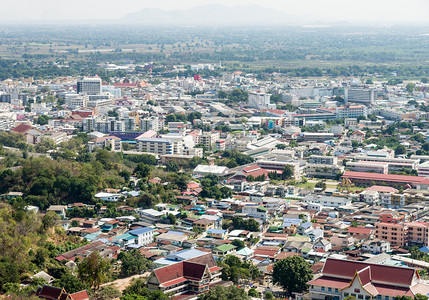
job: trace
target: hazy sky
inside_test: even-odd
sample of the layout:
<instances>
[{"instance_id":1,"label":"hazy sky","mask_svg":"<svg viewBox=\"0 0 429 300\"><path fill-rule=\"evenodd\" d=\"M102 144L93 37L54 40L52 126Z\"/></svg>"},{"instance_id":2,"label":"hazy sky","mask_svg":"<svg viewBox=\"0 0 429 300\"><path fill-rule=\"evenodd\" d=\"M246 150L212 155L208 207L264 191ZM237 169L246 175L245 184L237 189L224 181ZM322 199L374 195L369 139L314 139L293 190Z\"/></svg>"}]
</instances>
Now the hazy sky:
<instances>
[{"instance_id":1,"label":"hazy sky","mask_svg":"<svg viewBox=\"0 0 429 300\"><path fill-rule=\"evenodd\" d=\"M363 21L413 22L429 22L429 0L308 0L149 0L66 0L15 0L13 1L1 1L0 14L0 19L54 20L103 19L112 19L121 17L128 13L138 11L144 8L177 9L185 9L195 6L214 3L229 5L249 5L253 4L272 8L292 14L307 14L325 18L332 21L345 20L354 21L358 20Z\"/></svg>"}]
</instances>

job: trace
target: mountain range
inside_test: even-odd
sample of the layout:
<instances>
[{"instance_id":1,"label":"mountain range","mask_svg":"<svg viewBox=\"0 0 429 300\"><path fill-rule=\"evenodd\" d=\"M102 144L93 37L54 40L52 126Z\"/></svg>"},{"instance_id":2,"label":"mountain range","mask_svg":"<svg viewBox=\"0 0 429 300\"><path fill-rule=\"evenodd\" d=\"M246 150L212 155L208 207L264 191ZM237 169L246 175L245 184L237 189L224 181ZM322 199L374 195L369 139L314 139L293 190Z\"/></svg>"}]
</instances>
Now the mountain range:
<instances>
[{"instance_id":1,"label":"mountain range","mask_svg":"<svg viewBox=\"0 0 429 300\"><path fill-rule=\"evenodd\" d=\"M202 26L206 25L210 26L235 25L290 25L314 23L320 20L312 16L300 16L289 14L273 9L254 5L248 6L228 6L215 4L199 6L184 10L164 10L152 8L146 8L137 12L128 14L117 21L124 23L151 25L161 25Z\"/></svg>"}]
</instances>

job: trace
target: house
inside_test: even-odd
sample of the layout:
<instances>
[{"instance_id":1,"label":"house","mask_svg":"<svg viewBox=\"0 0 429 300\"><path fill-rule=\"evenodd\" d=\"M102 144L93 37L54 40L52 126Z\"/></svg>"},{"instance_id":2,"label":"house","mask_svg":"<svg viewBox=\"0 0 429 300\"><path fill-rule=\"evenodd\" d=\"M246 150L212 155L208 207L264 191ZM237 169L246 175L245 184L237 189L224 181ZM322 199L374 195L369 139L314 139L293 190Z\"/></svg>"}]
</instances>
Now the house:
<instances>
[{"instance_id":1,"label":"house","mask_svg":"<svg viewBox=\"0 0 429 300\"><path fill-rule=\"evenodd\" d=\"M308 235L313 229L313 224L310 222L306 222L301 224L297 227L297 234L304 235Z\"/></svg>"},{"instance_id":2,"label":"house","mask_svg":"<svg viewBox=\"0 0 429 300\"><path fill-rule=\"evenodd\" d=\"M227 237L227 230L217 229L208 229L207 232L207 237L218 239L226 239Z\"/></svg>"},{"instance_id":3,"label":"house","mask_svg":"<svg viewBox=\"0 0 429 300\"><path fill-rule=\"evenodd\" d=\"M331 236L332 251L333 250L340 250L345 248L349 248L353 246L355 241L355 240L351 235L341 234L335 234Z\"/></svg>"},{"instance_id":4,"label":"house","mask_svg":"<svg viewBox=\"0 0 429 300\"><path fill-rule=\"evenodd\" d=\"M349 227L348 229L348 233L353 237L359 240L366 240L371 238L373 234L373 230L372 228L362 227Z\"/></svg>"},{"instance_id":5,"label":"house","mask_svg":"<svg viewBox=\"0 0 429 300\"><path fill-rule=\"evenodd\" d=\"M201 218L199 219L193 223L193 225L195 228L204 232L210 229L214 228L214 223L216 223L212 220L210 220L205 218Z\"/></svg>"},{"instance_id":6,"label":"house","mask_svg":"<svg viewBox=\"0 0 429 300\"><path fill-rule=\"evenodd\" d=\"M152 271L147 281L148 288L151 290L160 290L164 293L170 293L176 296L184 294L193 295L197 295L208 291L211 285L223 283L220 277L222 268L218 267L211 253L208 253L194 258L189 259L173 264L158 268Z\"/></svg>"},{"instance_id":7,"label":"house","mask_svg":"<svg viewBox=\"0 0 429 300\"><path fill-rule=\"evenodd\" d=\"M188 239L188 236L185 234L167 233L163 233L155 237L156 242L166 241L170 241L173 245L178 246L182 246L182 243Z\"/></svg>"},{"instance_id":8,"label":"house","mask_svg":"<svg viewBox=\"0 0 429 300\"><path fill-rule=\"evenodd\" d=\"M130 234L134 236L136 236L136 244L139 245L146 245L152 243L153 241L154 234L154 230L152 228L146 227L142 227L138 228L128 231L128 234Z\"/></svg>"},{"instance_id":9,"label":"house","mask_svg":"<svg viewBox=\"0 0 429 300\"><path fill-rule=\"evenodd\" d=\"M59 215L60 217L65 218L66 216L66 214L67 206L61 205L52 205L46 210L49 211L47 212L52 211Z\"/></svg>"},{"instance_id":10,"label":"house","mask_svg":"<svg viewBox=\"0 0 429 300\"><path fill-rule=\"evenodd\" d=\"M94 195L95 198L104 201L113 202L117 202L120 196L121 196L120 194L108 193L105 192L101 192Z\"/></svg>"},{"instance_id":11,"label":"house","mask_svg":"<svg viewBox=\"0 0 429 300\"><path fill-rule=\"evenodd\" d=\"M236 252L236 246L235 246L231 244L223 244L213 249L213 254L218 256L222 256L226 255L233 254Z\"/></svg>"},{"instance_id":12,"label":"house","mask_svg":"<svg viewBox=\"0 0 429 300\"><path fill-rule=\"evenodd\" d=\"M316 228L307 233L306 235L310 238L313 243L314 241L320 239L318 238L323 238L324 234L323 230L319 228Z\"/></svg>"},{"instance_id":13,"label":"house","mask_svg":"<svg viewBox=\"0 0 429 300\"><path fill-rule=\"evenodd\" d=\"M363 243L361 249L362 247L362 251L371 253L372 254L378 254L391 251L390 250L390 243L386 241L377 239L373 240L369 240Z\"/></svg>"},{"instance_id":14,"label":"house","mask_svg":"<svg viewBox=\"0 0 429 300\"><path fill-rule=\"evenodd\" d=\"M320 237L313 245L313 250L321 249L325 251L325 252L331 250L332 246L331 242L325 239L321 238Z\"/></svg>"},{"instance_id":15,"label":"house","mask_svg":"<svg viewBox=\"0 0 429 300\"><path fill-rule=\"evenodd\" d=\"M351 140L353 141L357 141L358 143L362 143L364 141L365 137L365 132L361 131L362 130L358 130L354 132L353 132L351 136Z\"/></svg>"},{"instance_id":16,"label":"house","mask_svg":"<svg viewBox=\"0 0 429 300\"><path fill-rule=\"evenodd\" d=\"M341 300L349 296L352 296L357 299L369 299L392 300L397 296L409 296L413 298L416 294L428 295L429 291L429 286L420 281L420 277L415 269L402 267L397 267L386 265L328 258L323 268L321 276L308 282L310 289L310 298L323 300L328 299L336 299Z\"/></svg>"},{"instance_id":17,"label":"house","mask_svg":"<svg viewBox=\"0 0 429 300\"><path fill-rule=\"evenodd\" d=\"M259 218L265 221L269 218L268 217L267 208L258 205L250 204L251 205L246 205L242 207L242 213L247 215L247 216L255 218Z\"/></svg>"}]
</instances>

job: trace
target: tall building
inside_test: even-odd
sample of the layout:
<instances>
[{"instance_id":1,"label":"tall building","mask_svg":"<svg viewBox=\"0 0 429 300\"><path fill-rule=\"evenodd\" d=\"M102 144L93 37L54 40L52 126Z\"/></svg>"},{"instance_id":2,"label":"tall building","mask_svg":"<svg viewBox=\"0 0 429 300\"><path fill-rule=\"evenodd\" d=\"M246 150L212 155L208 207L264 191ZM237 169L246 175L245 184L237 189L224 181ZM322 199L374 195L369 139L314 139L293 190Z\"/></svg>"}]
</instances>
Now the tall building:
<instances>
[{"instance_id":1,"label":"tall building","mask_svg":"<svg viewBox=\"0 0 429 300\"><path fill-rule=\"evenodd\" d=\"M348 102L365 104L366 105L370 105L375 104L375 94L373 89L361 88L346 88L345 91L345 102L348 103Z\"/></svg>"},{"instance_id":2,"label":"tall building","mask_svg":"<svg viewBox=\"0 0 429 300\"><path fill-rule=\"evenodd\" d=\"M156 132L160 129L159 123L160 124L158 116L153 118L144 118L140 120L140 123L141 131L147 132L146 131L152 130Z\"/></svg>"},{"instance_id":3,"label":"tall building","mask_svg":"<svg viewBox=\"0 0 429 300\"><path fill-rule=\"evenodd\" d=\"M248 96L248 105L253 108L260 109L273 109L277 108L275 104L271 104L270 101L271 94L268 94L260 92L250 92Z\"/></svg>"},{"instance_id":4,"label":"tall building","mask_svg":"<svg viewBox=\"0 0 429 300\"><path fill-rule=\"evenodd\" d=\"M77 82L77 92L78 94L82 93L90 95L97 95L101 93L102 89L102 83L101 78L95 77L86 77L79 79Z\"/></svg>"}]
</instances>

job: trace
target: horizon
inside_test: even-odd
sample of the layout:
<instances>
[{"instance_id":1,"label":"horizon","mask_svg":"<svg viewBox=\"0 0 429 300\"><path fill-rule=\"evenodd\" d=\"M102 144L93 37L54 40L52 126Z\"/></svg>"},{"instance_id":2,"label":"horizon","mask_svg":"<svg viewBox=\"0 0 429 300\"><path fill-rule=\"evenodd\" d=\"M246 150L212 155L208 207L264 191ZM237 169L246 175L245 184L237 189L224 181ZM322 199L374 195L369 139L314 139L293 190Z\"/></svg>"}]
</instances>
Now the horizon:
<instances>
[{"instance_id":1,"label":"horizon","mask_svg":"<svg viewBox=\"0 0 429 300\"><path fill-rule=\"evenodd\" d=\"M301 22L331 24L336 23L365 24L396 25L396 24L411 25L429 24L427 16L429 12L429 2L422 0L409 0L406 5L400 0L379 0L375 3L369 0L363 0L358 3L353 2L345 4L340 0L327 0L323 1L303 0L299 2L288 0L284 1L274 0L236 0L232 1L222 0L186 0L179 2L171 0L163 0L156 3L148 3L148 1L130 0L125 0L120 3L112 0L106 0L101 7L95 0L76 0L72 7L61 0L54 7L49 4L49 0L32 1L28 0L19 0L3 5L0 15L2 23L21 23L25 24L38 23L73 23L77 22L94 23L110 23L114 24L121 23L121 19L131 14L138 13L146 9L159 9L167 12L182 11L209 5L220 5L231 8L244 6L249 7L257 6L293 17L305 17ZM82 9L84 5L87 9Z\"/></svg>"}]
</instances>

